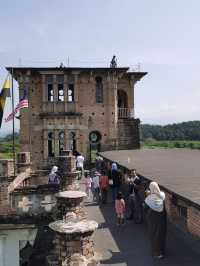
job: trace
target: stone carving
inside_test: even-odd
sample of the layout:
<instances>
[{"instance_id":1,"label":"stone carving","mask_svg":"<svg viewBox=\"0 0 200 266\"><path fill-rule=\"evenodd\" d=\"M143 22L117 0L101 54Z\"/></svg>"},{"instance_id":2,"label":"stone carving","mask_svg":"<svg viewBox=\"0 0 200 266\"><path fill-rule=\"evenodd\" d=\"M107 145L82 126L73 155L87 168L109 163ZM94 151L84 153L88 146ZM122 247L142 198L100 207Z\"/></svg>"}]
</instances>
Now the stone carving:
<instances>
[{"instance_id":1,"label":"stone carving","mask_svg":"<svg viewBox=\"0 0 200 266\"><path fill-rule=\"evenodd\" d=\"M46 210L44 211L50 212L55 205L56 205L56 201L53 200L51 196L52 195L46 195L43 201L41 201L41 206Z\"/></svg>"},{"instance_id":2,"label":"stone carving","mask_svg":"<svg viewBox=\"0 0 200 266\"><path fill-rule=\"evenodd\" d=\"M18 202L18 206L21 210L22 209L23 212L28 212L30 207L32 207L33 203L30 201L29 201L28 197L25 196L21 199L23 200Z\"/></svg>"}]
</instances>

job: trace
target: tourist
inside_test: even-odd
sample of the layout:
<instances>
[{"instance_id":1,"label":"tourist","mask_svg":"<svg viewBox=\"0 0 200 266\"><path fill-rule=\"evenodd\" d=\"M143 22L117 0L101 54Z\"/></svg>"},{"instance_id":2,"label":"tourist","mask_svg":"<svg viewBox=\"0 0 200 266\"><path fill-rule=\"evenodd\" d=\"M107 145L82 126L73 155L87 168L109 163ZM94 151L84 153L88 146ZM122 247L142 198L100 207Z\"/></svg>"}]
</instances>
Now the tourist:
<instances>
[{"instance_id":1,"label":"tourist","mask_svg":"<svg viewBox=\"0 0 200 266\"><path fill-rule=\"evenodd\" d=\"M112 68L116 68L117 66L117 59L115 55L112 57L112 59L110 63L110 67Z\"/></svg>"},{"instance_id":2,"label":"tourist","mask_svg":"<svg viewBox=\"0 0 200 266\"><path fill-rule=\"evenodd\" d=\"M115 200L117 195L120 189L121 183L121 175L119 171L116 163L112 163L111 173L112 183L112 197L114 202Z\"/></svg>"},{"instance_id":3,"label":"tourist","mask_svg":"<svg viewBox=\"0 0 200 266\"><path fill-rule=\"evenodd\" d=\"M151 243L152 251L152 255L157 258L160 259L164 257L165 253L166 231L166 227L167 223L166 219L165 202L164 204L165 197L165 193L161 191L157 183L155 182L151 182L149 188L150 191L148 196L146 197L145 202L147 206L146 219Z\"/></svg>"},{"instance_id":4,"label":"tourist","mask_svg":"<svg viewBox=\"0 0 200 266\"><path fill-rule=\"evenodd\" d=\"M100 186L99 181L100 173L97 171L95 171L94 176L92 180L93 190L93 201L99 202L100 192Z\"/></svg>"},{"instance_id":5,"label":"tourist","mask_svg":"<svg viewBox=\"0 0 200 266\"><path fill-rule=\"evenodd\" d=\"M53 166L51 171L48 177L48 184L52 184L59 185L60 183L60 176L58 174L58 168L57 166Z\"/></svg>"},{"instance_id":6,"label":"tourist","mask_svg":"<svg viewBox=\"0 0 200 266\"><path fill-rule=\"evenodd\" d=\"M124 200L121 192L118 192L115 202L115 208L117 216L117 224L119 225L124 224L124 218L125 206L125 202Z\"/></svg>"},{"instance_id":7,"label":"tourist","mask_svg":"<svg viewBox=\"0 0 200 266\"><path fill-rule=\"evenodd\" d=\"M103 170L101 175L100 177L100 181L101 197L102 203L105 204L107 203L107 196L108 192L109 184L108 176L106 174L104 170Z\"/></svg>"},{"instance_id":8,"label":"tourist","mask_svg":"<svg viewBox=\"0 0 200 266\"><path fill-rule=\"evenodd\" d=\"M82 156L79 152L78 154L77 152L76 163L77 170L81 171L81 177L85 176L84 175L84 159L85 161L83 154Z\"/></svg>"},{"instance_id":9,"label":"tourist","mask_svg":"<svg viewBox=\"0 0 200 266\"><path fill-rule=\"evenodd\" d=\"M102 168L102 162L103 158L99 156L96 157L95 167L98 172L101 172Z\"/></svg>"},{"instance_id":10,"label":"tourist","mask_svg":"<svg viewBox=\"0 0 200 266\"><path fill-rule=\"evenodd\" d=\"M127 219L129 220L134 219L134 222L137 223L142 223L143 215L143 207L142 205L144 200L144 196L142 196L142 191L144 195L145 190L143 187L141 178L139 177L138 176L135 169L131 171L131 175L128 179L129 190L128 203L128 209L129 215Z\"/></svg>"},{"instance_id":11,"label":"tourist","mask_svg":"<svg viewBox=\"0 0 200 266\"><path fill-rule=\"evenodd\" d=\"M85 183L85 191L87 195L87 198L90 199L91 195L92 180L89 174L90 173L86 173L85 178L84 185Z\"/></svg>"}]
</instances>

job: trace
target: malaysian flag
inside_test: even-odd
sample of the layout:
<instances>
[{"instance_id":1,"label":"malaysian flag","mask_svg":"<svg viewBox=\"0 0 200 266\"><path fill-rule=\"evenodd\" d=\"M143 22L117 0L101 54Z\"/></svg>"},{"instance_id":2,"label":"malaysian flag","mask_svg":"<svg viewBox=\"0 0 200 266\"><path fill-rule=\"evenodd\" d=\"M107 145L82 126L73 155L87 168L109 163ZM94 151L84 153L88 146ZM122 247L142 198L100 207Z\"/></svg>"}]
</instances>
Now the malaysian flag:
<instances>
[{"instance_id":1,"label":"malaysian flag","mask_svg":"<svg viewBox=\"0 0 200 266\"><path fill-rule=\"evenodd\" d=\"M14 119L15 116L18 111L23 108L28 108L28 105L27 92L28 91L24 90L23 96L15 108L13 112L9 114L7 118L5 118L5 122L8 122Z\"/></svg>"}]
</instances>

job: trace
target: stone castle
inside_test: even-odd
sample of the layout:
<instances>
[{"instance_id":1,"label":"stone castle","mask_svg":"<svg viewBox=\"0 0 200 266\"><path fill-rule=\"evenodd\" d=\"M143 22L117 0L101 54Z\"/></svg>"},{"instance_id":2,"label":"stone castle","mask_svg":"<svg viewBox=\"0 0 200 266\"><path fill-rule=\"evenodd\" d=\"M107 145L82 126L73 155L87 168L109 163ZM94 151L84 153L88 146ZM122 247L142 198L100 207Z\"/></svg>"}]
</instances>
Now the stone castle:
<instances>
[{"instance_id":1,"label":"stone castle","mask_svg":"<svg viewBox=\"0 0 200 266\"><path fill-rule=\"evenodd\" d=\"M29 108L22 109L20 115L20 136L21 152L30 152L31 156L30 160L32 164L33 169L39 169L56 163L56 158L61 154L62 150L68 149L82 153L89 160L94 160L96 152L101 151L117 149L128 149L139 148L139 120L134 117L134 88L137 81L147 74L146 72L130 72L128 67L106 68L72 68L60 66L60 67L35 68L29 67L24 67L6 68L9 72L13 71L14 77L19 86L19 94L21 98L26 91L29 103Z\"/></svg>"}]
</instances>

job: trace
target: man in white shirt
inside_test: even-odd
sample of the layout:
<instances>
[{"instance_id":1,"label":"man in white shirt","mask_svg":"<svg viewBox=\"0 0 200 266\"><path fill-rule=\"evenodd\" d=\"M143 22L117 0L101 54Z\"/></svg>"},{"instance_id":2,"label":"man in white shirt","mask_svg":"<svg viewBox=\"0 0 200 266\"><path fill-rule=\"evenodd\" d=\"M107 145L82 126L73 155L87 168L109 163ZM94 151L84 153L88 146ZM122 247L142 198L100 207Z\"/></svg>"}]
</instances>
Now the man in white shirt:
<instances>
[{"instance_id":1,"label":"man in white shirt","mask_svg":"<svg viewBox=\"0 0 200 266\"><path fill-rule=\"evenodd\" d=\"M78 154L78 156L76 158L76 162L77 170L80 170L81 171L81 175L83 178L84 174L84 160L85 160L83 156L84 155Z\"/></svg>"}]
</instances>

